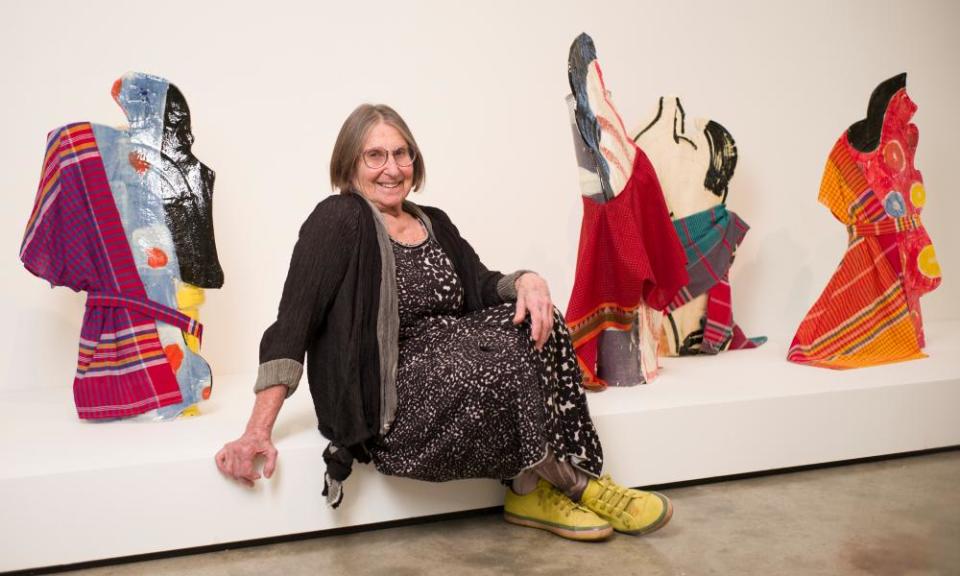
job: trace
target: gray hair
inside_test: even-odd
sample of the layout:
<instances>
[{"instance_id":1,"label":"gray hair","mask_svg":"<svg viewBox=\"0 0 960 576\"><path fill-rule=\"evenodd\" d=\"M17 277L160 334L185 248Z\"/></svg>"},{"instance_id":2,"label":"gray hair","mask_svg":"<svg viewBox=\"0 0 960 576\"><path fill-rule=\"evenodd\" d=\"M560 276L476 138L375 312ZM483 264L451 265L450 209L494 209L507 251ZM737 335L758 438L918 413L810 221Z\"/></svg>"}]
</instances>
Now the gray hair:
<instances>
[{"instance_id":1,"label":"gray hair","mask_svg":"<svg viewBox=\"0 0 960 576\"><path fill-rule=\"evenodd\" d=\"M363 151L363 145L371 129L382 122L396 129L405 140L408 146L417 153L413 165L413 190L421 189L425 180L425 166L422 154L408 126L399 114L389 106L381 104L361 104L347 117L340 130L332 154L330 164L330 177L332 187L342 193L352 190L357 170L357 164Z\"/></svg>"}]
</instances>

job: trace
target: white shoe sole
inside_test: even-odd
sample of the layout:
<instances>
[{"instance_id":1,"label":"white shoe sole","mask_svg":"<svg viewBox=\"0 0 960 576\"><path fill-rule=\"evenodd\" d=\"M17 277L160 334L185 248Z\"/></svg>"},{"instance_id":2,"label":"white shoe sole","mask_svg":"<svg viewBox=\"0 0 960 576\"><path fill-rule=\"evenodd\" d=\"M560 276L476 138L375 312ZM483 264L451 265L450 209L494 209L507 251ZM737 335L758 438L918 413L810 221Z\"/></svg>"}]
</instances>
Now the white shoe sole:
<instances>
[{"instance_id":1,"label":"white shoe sole","mask_svg":"<svg viewBox=\"0 0 960 576\"><path fill-rule=\"evenodd\" d=\"M507 522L518 525L545 530L567 539L579 541L594 541L606 539L613 534L614 530L609 524L605 526L599 526L595 528L584 528L578 529L568 528L543 521L515 515L504 511L504 518Z\"/></svg>"}]
</instances>

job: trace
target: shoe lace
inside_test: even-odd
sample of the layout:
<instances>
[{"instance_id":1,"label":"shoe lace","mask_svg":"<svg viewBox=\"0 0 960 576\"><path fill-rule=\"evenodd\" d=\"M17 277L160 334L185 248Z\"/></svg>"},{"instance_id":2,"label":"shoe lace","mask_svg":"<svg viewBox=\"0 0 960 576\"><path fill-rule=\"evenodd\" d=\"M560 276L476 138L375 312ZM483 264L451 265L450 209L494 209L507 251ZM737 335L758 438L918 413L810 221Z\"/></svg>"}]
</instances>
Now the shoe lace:
<instances>
[{"instance_id":1,"label":"shoe lace","mask_svg":"<svg viewBox=\"0 0 960 576\"><path fill-rule=\"evenodd\" d=\"M609 475L604 475L598 481L604 490L596 498L596 504L602 507L607 513L617 515L618 517L627 514L627 509L634 500L641 500L646 496L638 491L621 486L615 483Z\"/></svg>"},{"instance_id":2,"label":"shoe lace","mask_svg":"<svg viewBox=\"0 0 960 576\"><path fill-rule=\"evenodd\" d=\"M564 517L569 517L572 512L581 507L553 486L547 486L539 492L539 498L541 506L548 505L556 509L563 514Z\"/></svg>"}]
</instances>

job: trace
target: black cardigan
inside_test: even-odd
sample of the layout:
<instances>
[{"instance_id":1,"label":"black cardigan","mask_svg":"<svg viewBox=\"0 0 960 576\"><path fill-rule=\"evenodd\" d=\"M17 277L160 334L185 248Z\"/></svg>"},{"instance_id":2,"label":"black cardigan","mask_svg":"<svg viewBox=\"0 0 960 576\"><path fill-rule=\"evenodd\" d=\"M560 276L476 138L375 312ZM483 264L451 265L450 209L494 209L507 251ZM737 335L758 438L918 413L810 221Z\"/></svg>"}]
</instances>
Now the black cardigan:
<instances>
[{"instance_id":1,"label":"black cardigan","mask_svg":"<svg viewBox=\"0 0 960 576\"><path fill-rule=\"evenodd\" d=\"M260 365L283 359L302 364L305 352L307 357L307 374L321 433L336 447L349 447L356 456L356 448L380 434L383 386L395 384L395 373L384 379L380 369L382 355L377 337L377 321L382 309L380 287L383 270L380 245L377 240L377 217L372 206L359 194L347 193L331 196L320 202L302 226L291 260L276 320L264 333L260 345ZM503 302L513 295L513 281L519 272L508 276L487 269L444 212L436 208L408 205L407 209L422 210L427 225L452 262L464 289L463 314Z\"/></svg>"}]
</instances>

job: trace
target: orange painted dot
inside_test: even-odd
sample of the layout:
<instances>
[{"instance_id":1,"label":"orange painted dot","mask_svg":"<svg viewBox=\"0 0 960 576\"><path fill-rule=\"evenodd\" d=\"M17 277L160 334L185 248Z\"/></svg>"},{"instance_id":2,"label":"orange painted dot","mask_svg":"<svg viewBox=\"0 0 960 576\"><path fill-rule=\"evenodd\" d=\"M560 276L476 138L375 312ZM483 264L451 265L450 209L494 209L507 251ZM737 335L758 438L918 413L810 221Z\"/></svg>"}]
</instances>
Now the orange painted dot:
<instances>
[{"instance_id":1,"label":"orange painted dot","mask_svg":"<svg viewBox=\"0 0 960 576\"><path fill-rule=\"evenodd\" d=\"M884 148L883 153L884 161L888 167L897 172L899 172L903 170L905 164L904 155L902 147L898 141L894 140L887 143Z\"/></svg>"},{"instance_id":2,"label":"orange painted dot","mask_svg":"<svg viewBox=\"0 0 960 576\"><path fill-rule=\"evenodd\" d=\"M141 153L137 151L133 151L128 156L128 160L131 166L140 174L144 174L150 167L150 163L145 159Z\"/></svg>"},{"instance_id":3,"label":"orange painted dot","mask_svg":"<svg viewBox=\"0 0 960 576\"><path fill-rule=\"evenodd\" d=\"M212 386L208 386L202 389L202 397L204 400L208 400L210 398L212 390Z\"/></svg>"},{"instance_id":4,"label":"orange painted dot","mask_svg":"<svg viewBox=\"0 0 960 576\"><path fill-rule=\"evenodd\" d=\"M164 352L174 373L178 371L182 363L184 356L182 349L177 344L171 344L164 347Z\"/></svg>"},{"instance_id":5,"label":"orange painted dot","mask_svg":"<svg viewBox=\"0 0 960 576\"><path fill-rule=\"evenodd\" d=\"M166 266L169 260L168 256L166 254L162 249L155 247L147 249L147 263L149 267L156 269L162 268Z\"/></svg>"},{"instance_id":6,"label":"orange painted dot","mask_svg":"<svg viewBox=\"0 0 960 576\"><path fill-rule=\"evenodd\" d=\"M119 97L120 99L120 94L122 86L122 79L117 79L113 84L111 90L111 94L114 100L120 105Z\"/></svg>"}]
</instances>

